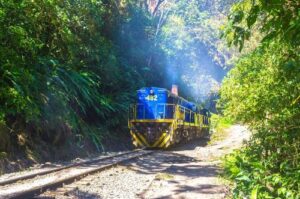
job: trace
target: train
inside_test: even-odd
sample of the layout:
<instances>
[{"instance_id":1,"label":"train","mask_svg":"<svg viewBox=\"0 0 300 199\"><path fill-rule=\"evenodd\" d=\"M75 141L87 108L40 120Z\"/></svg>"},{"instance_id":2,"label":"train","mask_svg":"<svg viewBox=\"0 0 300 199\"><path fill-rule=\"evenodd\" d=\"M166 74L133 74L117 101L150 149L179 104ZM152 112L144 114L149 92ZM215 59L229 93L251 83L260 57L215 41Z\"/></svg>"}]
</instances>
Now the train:
<instances>
[{"instance_id":1,"label":"train","mask_svg":"<svg viewBox=\"0 0 300 199\"><path fill-rule=\"evenodd\" d=\"M130 106L129 113L128 125L132 139L132 142L135 147L142 148L160 148L164 149L175 145L183 141L186 141L204 136L209 134L210 118L209 110L201 108L196 104L187 100L182 97L178 96L178 87L173 84L171 91L164 88L152 87L145 87L138 90L136 102Z\"/></svg>"}]
</instances>

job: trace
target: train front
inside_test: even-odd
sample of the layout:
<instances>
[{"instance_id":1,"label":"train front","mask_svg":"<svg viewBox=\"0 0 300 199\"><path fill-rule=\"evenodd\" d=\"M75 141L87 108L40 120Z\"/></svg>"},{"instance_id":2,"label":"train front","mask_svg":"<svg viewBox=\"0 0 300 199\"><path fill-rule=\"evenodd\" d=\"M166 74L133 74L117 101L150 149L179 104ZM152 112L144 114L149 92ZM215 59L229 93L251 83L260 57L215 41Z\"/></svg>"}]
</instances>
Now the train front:
<instances>
[{"instance_id":1,"label":"train front","mask_svg":"<svg viewBox=\"0 0 300 199\"><path fill-rule=\"evenodd\" d=\"M168 97L169 93L166 89L153 87L146 87L148 88L143 88L137 91L137 103L132 105L130 109L129 120L129 126L131 135L133 140L133 144L137 147L165 148L166 148L170 145L172 136L170 135L172 131L172 126L174 121L175 105L173 104L168 104Z\"/></svg>"}]
</instances>

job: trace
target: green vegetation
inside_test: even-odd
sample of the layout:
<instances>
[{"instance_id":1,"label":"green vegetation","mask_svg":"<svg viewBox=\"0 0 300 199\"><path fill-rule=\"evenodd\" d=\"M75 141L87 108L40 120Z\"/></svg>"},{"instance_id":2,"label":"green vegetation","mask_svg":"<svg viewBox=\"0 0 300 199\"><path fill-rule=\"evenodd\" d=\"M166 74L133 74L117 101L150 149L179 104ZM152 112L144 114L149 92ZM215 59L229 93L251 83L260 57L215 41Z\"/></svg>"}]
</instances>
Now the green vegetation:
<instances>
[{"instance_id":1,"label":"green vegetation","mask_svg":"<svg viewBox=\"0 0 300 199\"><path fill-rule=\"evenodd\" d=\"M227 117L216 114L212 114L211 118L211 129L213 133L211 135L210 139L209 144L213 144L217 142L225 139L228 135L228 128L233 125L233 120Z\"/></svg>"},{"instance_id":2,"label":"green vegetation","mask_svg":"<svg viewBox=\"0 0 300 199\"><path fill-rule=\"evenodd\" d=\"M91 140L100 151L102 139L109 132L115 131L120 132L126 128L127 110L136 89L146 84L154 84L162 78L163 73L157 73L158 67L163 67L164 62L159 59L163 54L159 47L155 46L152 35L156 27L152 20L149 13L135 1L94 1L90 0L80 1L58 1L0 0L0 38L1 42L0 51L0 105L1 138L6 139L6 143L13 142L8 146L4 144L0 146L0 151L13 151L18 146L25 147L34 145L31 141L42 140L51 145L62 146L72 134L79 146L83 144L85 138ZM153 63L157 68L148 65L149 54L153 53Z\"/></svg>"},{"instance_id":3,"label":"green vegetation","mask_svg":"<svg viewBox=\"0 0 300 199\"><path fill-rule=\"evenodd\" d=\"M266 0L255 1L245 0L232 7L228 25L224 30L225 36L229 44L238 45L242 51L244 43L255 33L263 35L260 45L256 49L240 58L225 80L221 90L221 105L226 115L248 124L254 133L246 148L229 155L224 162L226 176L234 182L233 198L286 198L293 199L300 198L300 117L300 64L300 1Z\"/></svg>"}]
</instances>

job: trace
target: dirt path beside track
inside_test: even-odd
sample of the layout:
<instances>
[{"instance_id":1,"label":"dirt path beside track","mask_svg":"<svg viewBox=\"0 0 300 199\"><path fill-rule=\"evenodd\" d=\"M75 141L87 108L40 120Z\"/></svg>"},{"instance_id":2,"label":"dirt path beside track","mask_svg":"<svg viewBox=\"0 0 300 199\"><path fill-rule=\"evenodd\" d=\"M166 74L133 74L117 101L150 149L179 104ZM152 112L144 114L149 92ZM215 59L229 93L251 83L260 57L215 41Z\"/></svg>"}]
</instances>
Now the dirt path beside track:
<instances>
[{"instance_id":1,"label":"dirt path beside track","mask_svg":"<svg viewBox=\"0 0 300 199\"><path fill-rule=\"evenodd\" d=\"M174 157L178 156L187 157L193 161L181 162L179 161L169 164L167 168L162 171L161 178L159 175L143 195L143 198L157 198L164 199L162 198L191 199L218 199L225 198L228 188L224 185L222 183L219 178L220 169L219 165L221 157L235 149L239 148L243 144L243 140L249 139L250 133L244 126L235 125L228 129L228 136L223 140L215 143L215 144L207 146L201 146L201 143L193 142L190 144L177 148L176 151L171 151L174 155Z\"/></svg>"}]
</instances>

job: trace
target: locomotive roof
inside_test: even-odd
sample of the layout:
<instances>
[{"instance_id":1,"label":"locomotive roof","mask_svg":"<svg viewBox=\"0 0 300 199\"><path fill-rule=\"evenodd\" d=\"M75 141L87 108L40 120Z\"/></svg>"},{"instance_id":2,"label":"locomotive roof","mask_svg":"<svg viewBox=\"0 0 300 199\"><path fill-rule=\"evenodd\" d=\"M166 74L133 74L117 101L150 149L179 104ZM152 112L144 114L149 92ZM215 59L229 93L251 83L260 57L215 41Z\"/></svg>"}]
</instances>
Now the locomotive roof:
<instances>
[{"instance_id":1,"label":"locomotive roof","mask_svg":"<svg viewBox=\"0 0 300 199\"><path fill-rule=\"evenodd\" d=\"M178 95L173 94L172 92L165 88L155 87L144 87L136 91L140 91L151 88L160 90L160 89L164 91L168 92L168 95L178 98L189 103L196 105L195 103L189 101L182 97Z\"/></svg>"},{"instance_id":2,"label":"locomotive roof","mask_svg":"<svg viewBox=\"0 0 300 199\"><path fill-rule=\"evenodd\" d=\"M154 87L144 87L136 91L140 91L151 88L152 89L158 89L168 91L166 88Z\"/></svg>"}]
</instances>

